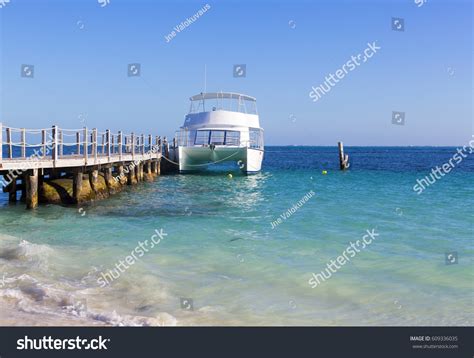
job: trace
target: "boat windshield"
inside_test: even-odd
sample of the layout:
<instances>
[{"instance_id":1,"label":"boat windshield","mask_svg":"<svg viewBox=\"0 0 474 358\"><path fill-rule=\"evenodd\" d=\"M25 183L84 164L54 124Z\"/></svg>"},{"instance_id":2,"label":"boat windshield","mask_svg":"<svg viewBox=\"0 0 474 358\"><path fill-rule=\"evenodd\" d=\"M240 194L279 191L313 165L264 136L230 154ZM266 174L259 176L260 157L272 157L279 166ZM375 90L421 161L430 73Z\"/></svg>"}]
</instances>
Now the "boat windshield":
<instances>
[{"instance_id":1,"label":"boat windshield","mask_svg":"<svg viewBox=\"0 0 474 358\"><path fill-rule=\"evenodd\" d=\"M178 132L178 146L205 146L213 144L213 145L240 146L240 131L224 130L182 130Z\"/></svg>"},{"instance_id":2,"label":"boat windshield","mask_svg":"<svg viewBox=\"0 0 474 358\"><path fill-rule=\"evenodd\" d=\"M257 112L256 99L246 95L234 93L222 92L218 92L214 93L201 93L190 98L191 104L189 114L221 110L237 112L248 114L258 114Z\"/></svg>"},{"instance_id":3,"label":"boat windshield","mask_svg":"<svg viewBox=\"0 0 474 358\"><path fill-rule=\"evenodd\" d=\"M248 140L243 140L240 135L244 132L232 130L211 129L193 130L183 129L177 132L176 135L178 146L190 147L195 146L208 146L212 145L219 146L225 146L248 147L252 149L256 149L263 150L264 148L263 130L260 128L249 128L248 135L243 136L248 138Z\"/></svg>"}]
</instances>

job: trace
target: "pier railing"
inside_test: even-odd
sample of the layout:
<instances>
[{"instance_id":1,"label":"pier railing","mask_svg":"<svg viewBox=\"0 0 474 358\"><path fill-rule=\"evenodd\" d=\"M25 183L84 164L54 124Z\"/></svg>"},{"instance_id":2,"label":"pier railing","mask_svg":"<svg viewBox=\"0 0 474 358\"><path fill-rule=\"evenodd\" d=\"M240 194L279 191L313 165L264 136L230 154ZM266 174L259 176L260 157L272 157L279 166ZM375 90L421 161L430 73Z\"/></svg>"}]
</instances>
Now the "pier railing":
<instances>
[{"instance_id":1,"label":"pier railing","mask_svg":"<svg viewBox=\"0 0 474 358\"><path fill-rule=\"evenodd\" d=\"M142 159L151 155L160 155L169 146L165 136L163 142L160 136L156 136L132 133L126 134L121 131L115 133L107 129L102 132L95 128L65 129L54 125L50 128L32 129L9 127L0 123L0 169L5 169L11 164L23 161L33 161L45 164L34 167L49 167L48 162L53 167L60 165L84 165L103 164L109 162Z\"/></svg>"}]
</instances>

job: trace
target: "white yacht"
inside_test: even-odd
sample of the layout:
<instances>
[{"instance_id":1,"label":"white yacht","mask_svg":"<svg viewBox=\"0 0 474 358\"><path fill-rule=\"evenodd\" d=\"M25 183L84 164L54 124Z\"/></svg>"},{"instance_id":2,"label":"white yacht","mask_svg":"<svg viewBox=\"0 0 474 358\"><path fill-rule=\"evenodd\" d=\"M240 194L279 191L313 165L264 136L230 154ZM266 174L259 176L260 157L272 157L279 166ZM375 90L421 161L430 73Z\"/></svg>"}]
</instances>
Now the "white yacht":
<instances>
[{"instance_id":1,"label":"white yacht","mask_svg":"<svg viewBox=\"0 0 474 358\"><path fill-rule=\"evenodd\" d=\"M254 173L260 171L264 155L263 129L260 127L255 98L243 94L224 92L202 93L190 98L191 102L190 112L186 115L184 124L177 133L177 152L180 172L198 171L205 169L209 166L231 161L237 163L241 170L246 173Z\"/></svg>"}]
</instances>

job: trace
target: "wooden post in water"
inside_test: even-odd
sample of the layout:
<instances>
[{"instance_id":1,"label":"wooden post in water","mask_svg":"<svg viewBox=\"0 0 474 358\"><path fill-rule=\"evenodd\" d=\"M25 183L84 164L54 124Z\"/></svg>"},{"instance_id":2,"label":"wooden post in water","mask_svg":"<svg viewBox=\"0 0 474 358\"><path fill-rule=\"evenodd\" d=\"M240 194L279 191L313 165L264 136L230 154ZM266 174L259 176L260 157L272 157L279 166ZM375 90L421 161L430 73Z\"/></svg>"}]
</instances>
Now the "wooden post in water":
<instances>
[{"instance_id":1,"label":"wooden post in water","mask_svg":"<svg viewBox=\"0 0 474 358\"><path fill-rule=\"evenodd\" d=\"M340 168L341 170L345 170L349 168L350 165L349 160L349 156L344 154L344 149L343 142L338 142L339 156Z\"/></svg>"},{"instance_id":2,"label":"wooden post in water","mask_svg":"<svg viewBox=\"0 0 474 358\"><path fill-rule=\"evenodd\" d=\"M25 176L26 196L26 203L27 209L35 209L38 205L38 169L31 169L33 170L28 170Z\"/></svg>"},{"instance_id":3,"label":"wooden post in water","mask_svg":"<svg viewBox=\"0 0 474 358\"><path fill-rule=\"evenodd\" d=\"M108 166L103 170L105 182L108 189L110 190L112 185L112 179L113 181L112 174L112 167L110 166Z\"/></svg>"},{"instance_id":4,"label":"wooden post in water","mask_svg":"<svg viewBox=\"0 0 474 358\"><path fill-rule=\"evenodd\" d=\"M83 173L81 169L78 169L74 171L73 176L73 198L75 204L79 203L82 189L83 179Z\"/></svg>"},{"instance_id":5,"label":"wooden post in water","mask_svg":"<svg viewBox=\"0 0 474 358\"><path fill-rule=\"evenodd\" d=\"M18 202L17 201L17 182L16 178L13 178L9 188L9 202L14 203Z\"/></svg>"},{"instance_id":6,"label":"wooden post in water","mask_svg":"<svg viewBox=\"0 0 474 358\"><path fill-rule=\"evenodd\" d=\"M153 160L148 160L146 163L146 179L148 180L152 180L154 172L153 174L152 166Z\"/></svg>"},{"instance_id":7,"label":"wooden post in water","mask_svg":"<svg viewBox=\"0 0 474 358\"><path fill-rule=\"evenodd\" d=\"M141 181L140 172L140 168L141 162L139 163L135 166L135 175L137 183L139 183Z\"/></svg>"},{"instance_id":8,"label":"wooden post in water","mask_svg":"<svg viewBox=\"0 0 474 358\"><path fill-rule=\"evenodd\" d=\"M98 178L99 174L97 169L94 168L89 174L89 179L91 188L95 193L98 189Z\"/></svg>"},{"instance_id":9,"label":"wooden post in water","mask_svg":"<svg viewBox=\"0 0 474 358\"><path fill-rule=\"evenodd\" d=\"M122 184L123 184L124 172L124 167L123 163L120 163L117 168L117 175L118 173L119 183Z\"/></svg>"},{"instance_id":10,"label":"wooden post in water","mask_svg":"<svg viewBox=\"0 0 474 358\"><path fill-rule=\"evenodd\" d=\"M131 162L128 167L127 178L127 185L132 185L134 181L135 173L135 169L132 165Z\"/></svg>"}]
</instances>

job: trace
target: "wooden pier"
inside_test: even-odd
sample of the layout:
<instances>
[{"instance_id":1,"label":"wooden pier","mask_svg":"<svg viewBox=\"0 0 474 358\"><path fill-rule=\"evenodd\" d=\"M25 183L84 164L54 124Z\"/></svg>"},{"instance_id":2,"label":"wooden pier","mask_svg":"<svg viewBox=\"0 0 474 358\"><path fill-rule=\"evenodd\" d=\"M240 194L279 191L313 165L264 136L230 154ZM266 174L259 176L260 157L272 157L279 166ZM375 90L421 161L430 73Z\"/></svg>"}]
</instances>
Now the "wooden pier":
<instances>
[{"instance_id":1,"label":"wooden pier","mask_svg":"<svg viewBox=\"0 0 474 358\"><path fill-rule=\"evenodd\" d=\"M45 181L63 177L72 178L73 184L72 201L78 204L83 184L84 177L89 178L91 189L96 190L99 173L104 177L107 187L111 190L113 180L132 185L142 181L146 175L152 176L160 174L160 165L163 152L169 152L169 145L164 137L163 142L159 136L116 133L110 131L100 132L96 129L64 129L54 125L50 128L38 129L31 129L7 127L0 123L0 175L4 176L0 182L4 192L9 192L9 202L16 202L18 190L22 193L21 200L26 202L26 208L31 209L38 207L38 193Z\"/></svg>"}]
</instances>

